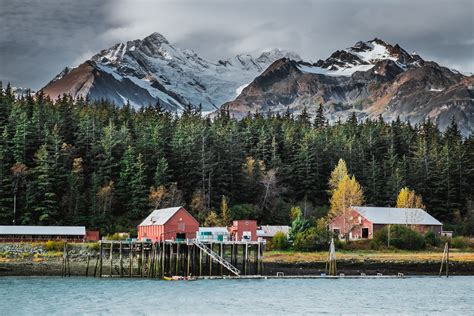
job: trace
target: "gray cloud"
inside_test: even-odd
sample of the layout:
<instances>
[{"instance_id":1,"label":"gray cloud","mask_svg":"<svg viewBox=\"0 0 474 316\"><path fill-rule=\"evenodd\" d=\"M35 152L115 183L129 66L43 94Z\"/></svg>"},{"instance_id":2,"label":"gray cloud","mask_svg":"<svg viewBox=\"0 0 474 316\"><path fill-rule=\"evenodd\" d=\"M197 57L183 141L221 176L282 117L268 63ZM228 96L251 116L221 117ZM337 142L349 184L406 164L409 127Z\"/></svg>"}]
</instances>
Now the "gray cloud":
<instances>
[{"instance_id":1,"label":"gray cloud","mask_svg":"<svg viewBox=\"0 0 474 316\"><path fill-rule=\"evenodd\" d=\"M209 59L225 58L240 53L258 53L264 50L276 47L297 52L305 59L314 60L325 57L335 50L350 46L359 40L367 40L378 37L392 43L398 43L409 51L417 51L422 57L465 71L474 72L474 3L469 0L450 1L446 0L388 0L384 1L366 0L353 1L347 0L242 0L238 1L210 0L114 0L66 1L54 0L42 1L22 0L3 3L0 13L0 79L7 80L19 85L37 88L43 85L66 65L77 64L99 50L117 42L144 37L155 31L162 33L172 42L183 48L191 48Z\"/></svg>"}]
</instances>

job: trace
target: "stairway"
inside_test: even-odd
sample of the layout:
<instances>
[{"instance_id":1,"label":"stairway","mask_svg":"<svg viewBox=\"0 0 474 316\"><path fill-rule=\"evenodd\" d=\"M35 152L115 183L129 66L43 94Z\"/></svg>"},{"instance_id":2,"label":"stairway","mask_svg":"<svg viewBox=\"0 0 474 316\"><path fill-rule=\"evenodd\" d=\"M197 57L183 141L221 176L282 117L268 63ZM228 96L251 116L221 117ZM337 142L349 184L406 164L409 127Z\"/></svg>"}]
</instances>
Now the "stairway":
<instances>
[{"instance_id":1,"label":"stairway","mask_svg":"<svg viewBox=\"0 0 474 316\"><path fill-rule=\"evenodd\" d=\"M204 244L199 241L200 240L194 239L193 244L203 251L212 258L212 259L220 264L237 276L240 276L240 270L239 270L222 257L215 252Z\"/></svg>"}]
</instances>

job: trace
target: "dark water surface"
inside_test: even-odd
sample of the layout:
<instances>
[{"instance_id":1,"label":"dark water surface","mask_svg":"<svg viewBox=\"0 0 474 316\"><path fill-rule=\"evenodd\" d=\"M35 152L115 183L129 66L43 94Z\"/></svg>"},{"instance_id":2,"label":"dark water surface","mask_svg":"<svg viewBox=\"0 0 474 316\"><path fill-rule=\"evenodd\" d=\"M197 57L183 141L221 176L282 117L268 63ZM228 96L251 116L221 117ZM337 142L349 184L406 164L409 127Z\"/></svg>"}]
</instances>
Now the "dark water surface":
<instances>
[{"instance_id":1,"label":"dark water surface","mask_svg":"<svg viewBox=\"0 0 474 316\"><path fill-rule=\"evenodd\" d=\"M474 315L474 276L458 276L447 278L428 277L399 279L343 279L333 280L323 279L263 280L202 280L190 282L176 282L140 279L104 279L82 278L30 277L0 277L0 315L89 315L93 314L134 315L172 315L217 314L221 315L236 314L246 315L251 314L266 315L313 314L413 314Z\"/></svg>"}]
</instances>

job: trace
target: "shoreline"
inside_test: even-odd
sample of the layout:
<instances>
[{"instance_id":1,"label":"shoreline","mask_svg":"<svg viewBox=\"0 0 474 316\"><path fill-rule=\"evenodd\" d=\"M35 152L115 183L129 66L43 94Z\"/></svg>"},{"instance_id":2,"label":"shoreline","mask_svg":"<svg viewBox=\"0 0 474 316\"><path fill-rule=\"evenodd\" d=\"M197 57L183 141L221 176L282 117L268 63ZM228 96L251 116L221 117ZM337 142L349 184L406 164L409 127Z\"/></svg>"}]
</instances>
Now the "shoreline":
<instances>
[{"instance_id":1,"label":"shoreline","mask_svg":"<svg viewBox=\"0 0 474 316\"><path fill-rule=\"evenodd\" d=\"M343 250L337 252L337 274L342 273L348 276L359 276L363 274L373 277L379 273L383 275L397 275L401 273L406 276L438 276L440 271L442 253L436 250L420 251L403 251ZM61 276L63 272L63 252L58 249L48 249L42 244L26 244L0 244L0 277L5 276ZM263 254L263 271L262 276L274 276L278 273L287 276L320 276L326 272L327 252L299 252L291 251L268 251ZM71 245L68 252L71 276L85 276L88 269L88 277L93 276L99 252L90 244ZM458 250L451 251L449 265L449 275L474 275L474 252L470 250ZM107 255L104 259L103 270L104 275L110 274L110 264ZM114 263L113 275L119 275L119 267ZM202 276L206 276L207 271L204 267ZM89 257L89 267L87 270L87 261ZM239 266L242 264L239 258ZM219 272L216 268L213 272ZM254 266L251 261L250 266Z\"/></svg>"},{"instance_id":2,"label":"shoreline","mask_svg":"<svg viewBox=\"0 0 474 316\"><path fill-rule=\"evenodd\" d=\"M337 271L348 276L359 276L364 273L367 276L374 276L380 273L385 276L401 273L405 276L438 276L441 262L354 262L341 260L337 262ZM61 260L36 261L32 260L13 261L8 261L0 262L0 277L5 276L61 276L62 272L62 264ZM276 276L277 273L283 273L284 276L320 276L325 273L326 262L320 262L291 263L277 262L265 262L263 276ZM449 276L462 275L474 275L474 262L450 262L449 267ZM70 261L70 266L71 276L86 276L86 264L84 260ZM95 260L91 260L88 273L88 277L93 277L95 264ZM105 273L109 272L107 266Z\"/></svg>"}]
</instances>

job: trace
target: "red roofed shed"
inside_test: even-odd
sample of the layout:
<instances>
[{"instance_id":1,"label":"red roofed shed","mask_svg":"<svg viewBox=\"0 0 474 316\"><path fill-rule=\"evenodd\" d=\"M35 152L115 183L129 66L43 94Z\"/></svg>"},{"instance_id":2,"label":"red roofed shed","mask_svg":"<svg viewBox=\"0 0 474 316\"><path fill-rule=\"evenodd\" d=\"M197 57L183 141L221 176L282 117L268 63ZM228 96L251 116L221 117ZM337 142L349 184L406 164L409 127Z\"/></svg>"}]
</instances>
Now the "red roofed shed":
<instances>
[{"instance_id":1,"label":"red roofed shed","mask_svg":"<svg viewBox=\"0 0 474 316\"><path fill-rule=\"evenodd\" d=\"M138 240L149 239L153 241L172 240L180 240L196 238L196 233L199 229L199 222L189 213L182 207L172 207L174 208L169 208L154 210L138 227Z\"/></svg>"}]
</instances>

